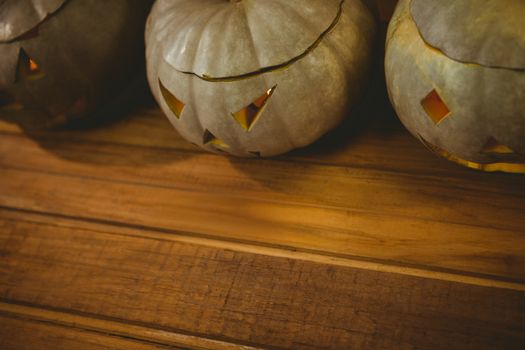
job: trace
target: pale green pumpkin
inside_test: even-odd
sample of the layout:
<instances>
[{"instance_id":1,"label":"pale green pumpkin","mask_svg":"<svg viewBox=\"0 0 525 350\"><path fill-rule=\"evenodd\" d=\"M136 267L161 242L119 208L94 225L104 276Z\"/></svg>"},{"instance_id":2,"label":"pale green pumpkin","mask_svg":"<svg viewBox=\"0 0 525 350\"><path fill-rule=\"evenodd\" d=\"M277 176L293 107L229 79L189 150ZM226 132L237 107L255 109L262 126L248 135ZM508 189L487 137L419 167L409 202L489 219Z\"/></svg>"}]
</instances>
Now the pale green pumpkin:
<instances>
[{"instance_id":1,"label":"pale green pumpkin","mask_svg":"<svg viewBox=\"0 0 525 350\"><path fill-rule=\"evenodd\" d=\"M401 0L390 24L386 47L385 69L390 98L402 122L411 132L433 151L448 159L469 167L489 171L525 172L525 2L521 0L501 0L497 1L469 0L456 1L452 0Z\"/></svg>"},{"instance_id":2,"label":"pale green pumpkin","mask_svg":"<svg viewBox=\"0 0 525 350\"><path fill-rule=\"evenodd\" d=\"M360 0L276 0L202 1L158 0L148 20L146 36L148 77L152 92L171 122L184 138L210 151L227 153L239 156L273 156L311 143L340 123L364 87L371 54L375 25L373 17Z\"/></svg>"}]
</instances>

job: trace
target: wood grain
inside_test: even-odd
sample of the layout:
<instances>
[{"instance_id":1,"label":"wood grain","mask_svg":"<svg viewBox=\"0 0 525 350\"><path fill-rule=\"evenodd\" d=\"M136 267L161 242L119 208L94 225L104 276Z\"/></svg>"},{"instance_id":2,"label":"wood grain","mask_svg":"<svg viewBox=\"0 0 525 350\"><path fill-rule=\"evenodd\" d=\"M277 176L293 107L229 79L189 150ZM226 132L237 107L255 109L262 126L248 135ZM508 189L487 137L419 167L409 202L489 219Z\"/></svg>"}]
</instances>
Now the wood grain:
<instances>
[{"instance_id":1,"label":"wood grain","mask_svg":"<svg viewBox=\"0 0 525 350\"><path fill-rule=\"evenodd\" d=\"M2 349L15 348L54 349L58 346L65 349L135 349L139 350L154 349L183 349L216 350L252 350L257 348L229 343L205 338L204 336L195 336L167 331L154 328L120 322L113 320L97 318L75 313L70 313L18 304L0 302L0 343Z\"/></svg>"},{"instance_id":2,"label":"wood grain","mask_svg":"<svg viewBox=\"0 0 525 350\"><path fill-rule=\"evenodd\" d=\"M500 349L524 349L525 345L525 185L523 177L468 171L433 156L403 129L388 106L384 90L373 91L345 124L312 146L281 157L265 160L248 160L210 155L179 138L160 111L148 100L126 118L97 125L50 131L25 129L0 121L0 348L78 348L143 349L173 347L201 349Z\"/></svg>"},{"instance_id":3,"label":"wood grain","mask_svg":"<svg viewBox=\"0 0 525 350\"><path fill-rule=\"evenodd\" d=\"M193 235L161 229L148 228L137 226L105 222L94 220L85 220L49 214L39 214L35 212L21 211L14 209L0 209L0 216L4 221L23 222L28 222L39 225L52 225L67 228L72 230L99 231L113 234L154 239L168 240L180 243L190 244L226 250L297 260L302 260L334 266L348 267L381 272L399 274L418 277L490 287L514 290L525 292L525 284L519 282L507 281L503 279L472 275L464 271L433 270L426 267L400 265L390 261L386 262L365 260L342 255L338 256L318 251L308 251L264 244L259 245L252 242L217 239L209 237L200 237Z\"/></svg>"},{"instance_id":4,"label":"wood grain","mask_svg":"<svg viewBox=\"0 0 525 350\"><path fill-rule=\"evenodd\" d=\"M178 157L176 153L104 145L76 143L60 144L70 158L53 157L30 141L7 135L0 139L0 145L5 151L0 154L0 173L3 178L0 205L7 207L170 230L202 236L265 244L407 265L421 265L436 269L446 269L523 282L525 275L525 218L522 214L525 203L521 191L524 186L512 177L497 188L484 189L482 184L442 184L439 179L410 177L403 179L404 175L386 174L371 170L350 170L345 168L314 165L305 166L278 161L244 161L204 154L187 159ZM241 162L264 178L255 180L233 165L234 160Z\"/></svg>"},{"instance_id":5,"label":"wood grain","mask_svg":"<svg viewBox=\"0 0 525 350\"><path fill-rule=\"evenodd\" d=\"M76 328L63 327L53 324L17 318L7 317L0 314L0 348L4 350L72 350L100 350L104 349L121 350L143 350L176 349L173 347L164 346L157 344L146 343L135 340L123 338L95 332L90 332Z\"/></svg>"},{"instance_id":6,"label":"wood grain","mask_svg":"<svg viewBox=\"0 0 525 350\"><path fill-rule=\"evenodd\" d=\"M364 102L379 106L377 110L360 112L348 119L345 123L313 145L280 157L274 158L280 160L358 168L374 169L388 172L444 176L446 181L450 178L467 178L479 181L488 181L492 183L503 182L509 177L518 177L504 174L485 174L457 166L432 154L404 129L385 100L385 96L373 96ZM28 136L42 147L59 156L67 157L61 144L68 144L73 141L115 145L137 146L158 149L176 150L181 155L203 154L203 150L182 139L176 132L162 113L156 106L150 106L153 102L145 101L146 106L131 113L126 119L114 121L84 129L46 130L23 130L16 125L0 120L0 133L15 134Z\"/></svg>"},{"instance_id":7,"label":"wood grain","mask_svg":"<svg viewBox=\"0 0 525 350\"><path fill-rule=\"evenodd\" d=\"M395 348L468 349L521 349L525 343L525 294L521 292L468 285L315 263L225 250L164 240L118 235L95 231L72 230L64 227L6 220L1 222L0 248L0 299L99 318L104 318L179 333L205 336L212 339L259 347L276 348L328 348L391 349Z\"/></svg>"}]
</instances>

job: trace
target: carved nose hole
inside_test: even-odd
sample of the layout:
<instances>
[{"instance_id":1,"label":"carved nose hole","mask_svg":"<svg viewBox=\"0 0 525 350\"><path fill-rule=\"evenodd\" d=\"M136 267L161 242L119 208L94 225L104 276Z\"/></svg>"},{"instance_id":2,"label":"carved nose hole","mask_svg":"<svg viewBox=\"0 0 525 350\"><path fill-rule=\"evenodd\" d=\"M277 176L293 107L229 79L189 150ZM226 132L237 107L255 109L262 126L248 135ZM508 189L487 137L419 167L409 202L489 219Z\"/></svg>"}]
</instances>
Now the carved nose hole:
<instances>
[{"instance_id":1,"label":"carved nose hole","mask_svg":"<svg viewBox=\"0 0 525 350\"><path fill-rule=\"evenodd\" d=\"M17 75L16 80L19 81L20 79L29 80L37 80L43 78L45 75L40 66L33 58L32 59L22 47L19 52L19 56L17 68Z\"/></svg>"},{"instance_id":2,"label":"carved nose hole","mask_svg":"<svg viewBox=\"0 0 525 350\"><path fill-rule=\"evenodd\" d=\"M59 124L64 123L70 120L73 120L80 117L85 114L88 109L88 104L89 106L88 100L84 95L74 101L68 108L61 113L55 116L53 120L50 122L50 126L55 124Z\"/></svg>"},{"instance_id":3,"label":"carved nose hole","mask_svg":"<svg viewBox=\"0 0 525 350\"><path fill-rule=\"evenodd\" d=\"M159 79L159 87L164 100L170 109L175 115L179 120L181 116L185 107L185 104L180 100L165 87Z\"/></svg>"},{"instance_id":4,"label":"carved nose hole","mask_svg":"<svg viewBox=\"0 0 525 350\"><path fill-rule=\"evenodd\" d=\"M488 139L488 140L484 146L482 152L488 154L511 154L515 152L512 149L505 145L501 143L492 137Z\"/></svg>"},{"instance_id":5,"label":"carved nose hole","mask_svg":"<svg viewBox=\"0 0 525 350\"><path fill-rule=\"evenodd\" d=\"M13 95L5 91L0 90L0 109L8 111L15 111L20 110L24 108L22 104L16 101L16 100Z\"/></svg>"},{"instance_id":6,"label":"carved nose hole","mask_svg":"<svg viewBox=\"0 0 525 350\"><path fill-rule=\"evenodd\" d=\"M257 121L264 111L268 103L270 98L273 94L277 86L274 86L246 107L232 114L234 118L241 126L245 131L249 132L253 127Z\"/></svg>"},{"instance_id":7,"label":"carved nose hole","mask_svg":"<svg viewBox=\"0 0 525 350\"><path fill-rule=\"evenodd\" d=\"M8 105L14 102L14 100L13 96L5 91L0 90L0 107L3 107Z\"/></svg>"},{"instance_id":8,"label":"carved nose hole","mask_svg":"<svg viewBox=\"0 0 525 350\"><path fill-rule=\"evenodd\" d=\"M447 117L451 114L449 109L436 90L434 89L421 101L421 105L427 114L433 121L436 125L443 121Z\"/></svg>"},{"instance_id":9,"label":"carved nose hole","mask_svg":"<svg viewBox=\"0 0 525 350\"><path fill-rule=\"evenodd\" d=\"M217 149L221 150L227 148L229 148L229 145L224 142L211 133L209 130L205 130L203 137L203 144L207 146L211 146Z\"/></svg>"}]
</instances>

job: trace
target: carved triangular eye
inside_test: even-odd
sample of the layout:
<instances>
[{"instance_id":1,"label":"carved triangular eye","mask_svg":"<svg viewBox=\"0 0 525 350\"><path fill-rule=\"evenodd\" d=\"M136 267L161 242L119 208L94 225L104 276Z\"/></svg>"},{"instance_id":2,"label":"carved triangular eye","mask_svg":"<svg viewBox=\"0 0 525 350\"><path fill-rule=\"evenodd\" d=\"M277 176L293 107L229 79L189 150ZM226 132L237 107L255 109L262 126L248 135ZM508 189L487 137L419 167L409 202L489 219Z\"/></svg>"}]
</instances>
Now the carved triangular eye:
<instances>
[{"instance_id":1,"label":"carved triangular eye","mask_svg":"<svg viewBox=\"0 0 525 350\"><path fill-rule=\"evenodd\" d=\"M229 148L229 145L228 145L224 142L211 133L209 130L205 130L203 137L203 144L206 145L212 146L216 148Z\"/></svg>"},{"instance_id":2,"label":"carved triangular eye","mask_svg":"<svg viewBox=\"0 0 525 350\"><path fill-rule=\"evenodd\" d=\"M433 121L435 124L439 124L442 120L449 116L450 110L436 90L434 89L421 101L421 105L427 114Z\"/></svg>"},{"instance_id":3,"label":"carved triangular eye","mask_svg":"<svg viewBox=\"0 0 525 350\"><path fill-rule=\"evenodd\" d=\"M243 129L250 132L255 123L264 111L269 101L269 100L276 88L276 85L266 91L263 95L258 98L248 106L235 113L232 113L232 115L236 121L240 124Z\"/></svg>"},{"instance_id":4,"label":"carved triangular eye","mask_svg":"<svg viewBox=\"0 0 525 350\"><path fill-rule=\"evenodd\" d=\"M162 95L166 103L170 109L175 115L179 120L185 107L185 104L180 100L173 95L162 83L159 78L159 87Z\"/></svg>"},{"instance_id":5,"label":"carved triangular eye","mask_svg":"<svg viewBox=\"0 0 525 350\"><path fill-rule=\"evenodd\" d=\"M502 144L492 137L486 142L486 143L483 148L483 153L500 154L510 154L514 153L514 151L506 145Z\"/></svg>"},{"instance_id":6,"label":"carved triangular eye","mask_svg":"<svg viewBox=\"0 0 525 350\"><path fill-rule=\"evenodd\" d=\"M35 80L43 78L45 75L42 71L38 63L28 55L26 51L22 48L20 48L17 69L17 81L21 79L28 80Z\"/></svg>"}]
</instances>

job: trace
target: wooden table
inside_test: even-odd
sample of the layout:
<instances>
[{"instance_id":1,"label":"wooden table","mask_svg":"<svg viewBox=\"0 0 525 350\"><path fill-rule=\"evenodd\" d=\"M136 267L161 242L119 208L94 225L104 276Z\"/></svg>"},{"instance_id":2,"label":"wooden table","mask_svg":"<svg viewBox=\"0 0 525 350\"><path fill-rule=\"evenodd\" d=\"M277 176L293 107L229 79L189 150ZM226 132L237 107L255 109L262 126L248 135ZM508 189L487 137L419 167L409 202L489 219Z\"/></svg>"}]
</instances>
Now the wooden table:
<instances>
[{"instance_id":1,"label":"wooden table","mask_svg":"<svg viewBox=\"0 0 525 350\"><path fill-rule=\"evenodd\" d=\"M382 88L369 94L354 119L309 148L276 159L240 159L208 154L182 140L148 98L124 118L88 129L49 132L22 130L13 124L0 122L0 349L153 349L176 348L220 349L281 348L334 349L525 349L525 177L516 175L486 174L464 169L433 156L401 126L389 108Z\"/></svg>"}]
</instances>

